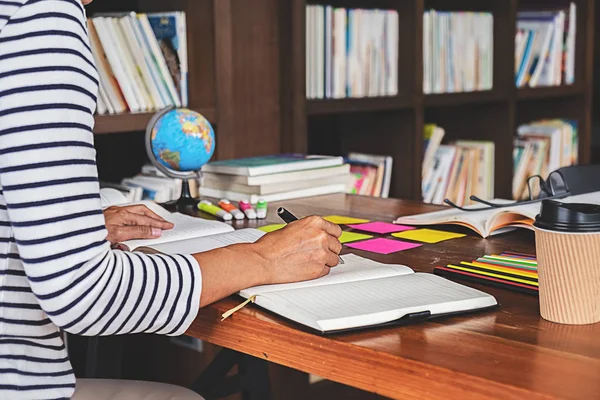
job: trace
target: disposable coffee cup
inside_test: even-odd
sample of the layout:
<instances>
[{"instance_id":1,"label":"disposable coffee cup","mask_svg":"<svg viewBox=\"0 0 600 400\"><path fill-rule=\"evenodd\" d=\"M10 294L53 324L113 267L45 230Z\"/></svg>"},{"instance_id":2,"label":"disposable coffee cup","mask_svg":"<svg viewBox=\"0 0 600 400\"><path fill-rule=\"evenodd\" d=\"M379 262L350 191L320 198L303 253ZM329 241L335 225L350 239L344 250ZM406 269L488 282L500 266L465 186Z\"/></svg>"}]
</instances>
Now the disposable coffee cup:
<instances>
[{"instance_id":1,"label":"disposable coffee cup","mask_svg":"<svg viewBox=\"0 0 600 400\"><path fill-rule=\"evenodd\" d=\"M551 322L576 325L600 322L600 205L573 203L564 203L552 200L543 200L539 214L534 223L538 272L540 313L543 318Z\"/></svg>"}]
</instances>

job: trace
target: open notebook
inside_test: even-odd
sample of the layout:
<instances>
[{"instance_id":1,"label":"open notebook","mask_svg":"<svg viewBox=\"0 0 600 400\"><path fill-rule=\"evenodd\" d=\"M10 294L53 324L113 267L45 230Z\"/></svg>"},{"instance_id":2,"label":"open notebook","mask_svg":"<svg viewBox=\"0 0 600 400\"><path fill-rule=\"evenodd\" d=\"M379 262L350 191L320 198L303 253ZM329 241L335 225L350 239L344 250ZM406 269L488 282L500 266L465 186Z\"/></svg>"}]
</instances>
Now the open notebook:
<instances>
[{"instance_id":1,"label":"open notebook","mask_svg":"<svg viewBox=\"0 0 600 400\"><path fill-rule=\"evenodd\" d=\"M516 228L522 228L533 229L533 223L540 210L541 202L530 204L500 208L488 209L477 211L464 211L453 208L449 208L445 210L397 218L394 222L398 224L415 225L428 225L451 224L463 226L472 230L484 238ZM594 192L575 196L572 196L558 200L567 203L575 202L582 203L600 204L600 192ZM502 200L495 200L495 203L512 203L512 201ZM475 209L483 206L480 205L470 206Z\"/></svg>"},{"instance_id":2,"label":"open notebook","mask_svg":"<svg viewBox=\"0 0 600 400\"><path fill-rule=\"evenodd\" d=\"M490 295L432 274L416 273L406 266L383 264L351 254L342 256L346 264L332 268L329 275L315 280L287 284L265 285L242 290L239 295L272 312L322 333L329 333L425 319L443 315L473 311L497 306L496 299ZM191 240L151 245L153 250L165 253L197 252L225 246L237 242L252 242L265 234L253 228Z\"/></svg>"}]
</instances>

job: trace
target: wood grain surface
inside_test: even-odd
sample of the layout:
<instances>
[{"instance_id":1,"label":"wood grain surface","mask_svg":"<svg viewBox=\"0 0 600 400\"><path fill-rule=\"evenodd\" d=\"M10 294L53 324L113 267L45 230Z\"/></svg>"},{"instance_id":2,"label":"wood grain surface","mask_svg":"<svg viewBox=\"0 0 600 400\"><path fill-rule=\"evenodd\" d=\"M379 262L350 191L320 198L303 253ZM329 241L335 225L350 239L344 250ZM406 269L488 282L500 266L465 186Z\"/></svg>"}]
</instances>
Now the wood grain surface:
<instances>
[{"instance_id":1,"label":"wood grain surface","mask_svg":"<svg viewBox=\"0 0 600 400\"><path fill-rule=\"evenodd\" d=\"M202 309L187 334L217 345L237 350L269 361L392 398L413 399L447 399L451 398L502 399L546 398L585 399L600 398L600 325L568 326L547 322L539 316L538 298L491 287L468 284L496 296L501 306L494 310L438 319L409 326L362 330L357 332L327 336L315 334L254 305L249 305L221 323L222 312L240 303L241 298L234 296ZM431 272L434 266L473 259L482 255L506 251L534 253L534 237L532 232L520 231L484 240L471 234L467 237L385 256L353 251L357 254L388 263L405 264L417 271ZM240 227L278 222L274 207L282 204L298 216L339 214L390 222L397 216L434 210L434 207L397 200L376 199L357 196L332 195L271 205L267 221L240 224Z\"/></svg>"}]
</instances>

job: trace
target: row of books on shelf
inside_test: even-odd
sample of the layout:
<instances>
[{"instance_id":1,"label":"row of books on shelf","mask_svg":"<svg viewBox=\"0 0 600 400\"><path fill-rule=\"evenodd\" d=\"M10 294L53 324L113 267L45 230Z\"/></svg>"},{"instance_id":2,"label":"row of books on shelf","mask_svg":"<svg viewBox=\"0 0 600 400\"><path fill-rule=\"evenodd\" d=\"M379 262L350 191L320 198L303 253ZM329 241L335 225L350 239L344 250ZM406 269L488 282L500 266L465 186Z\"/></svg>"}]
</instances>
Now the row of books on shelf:
<instances>
[{"instance_id":1,"label":"row of books on shelf","mask_svg":"<svg viewBox=\"0 0 600 400\"><path fill-rule=\"evenodd\" d=\"M306 95L308 99L341 98L355 98L385 96L395 96L398 91L398 69L399 23L397 10L374 10L337 8L320 5L307 5L306 10Z\"/></svg>"},{"instance_id":2,"label":"row of books on shelf","mask_svg":"<svg viewBox=\"0 0 600 400\"><path fill-rule=\"evenodd\" d=\"M424 202L435 204L444 204L444 200L448 199L460 206L471 205L470 195L475 195L487 199L494 197L494 169L495 147L493 142L485 141L471 141L463 140L442 144L445 133L444 129L434 124L427 124L424 131L425 148L422 172L422 194Z\"/></svg>"},{"instance_id":3,"label":"row of books on shelf","mask_svg":"<svg viewBox=\"0 0 600 400\"><path fill-rule=\"evenodd\" d=\"M491 13L479 12L444 12L433 10L427 10L423 16L423 90L425 94L436 93L466 92L492 89L493 84L493 17Z\"/></svg>"},{"instance_id":4,"label":"row of books on shelf","mask_svg":"<svg viewBox=\"0 0 600 400\"><path fill-rule=\"evenodd\" d=\"M444 128L433 124L427 124L424 133L424 141L425 147L422 170L422 200L427 203L442 204L447 199L460 206L475 204L469 199L473 195L489 200L494 198L495 143L488 141L460 140L442 144L445 134ZM513 157L513 173L512 192L514 199L524 199L529 197L528 177L539 176L545 179L551 172L560 168L578 164L578 145L577 122L569 120L553 119L535 121L519 126L514 144ZM532 197L539 196L539 180L537 185L532 185Z\"/></svg>"},{"instance_id":5,"label":"row of books on shelf","mask_svg":"<svg viewBox=\"0 0 600 400\"><path fill-rule=\"evenodd\" d=\"M517 32L515 40L515 66L516 86L521 87L557 86L563 84L572 84L574 80L576 32L576 3L571 3L568 9L547 11L527 11L519 12L517 18Z\"/></svg>"},{"instance_id":6,"label":"row of books on shelf","mask_svg":"<svg viewBox=\"0 0 600 400\"><path fill-rule=\"evenodd\" d=\"M188 106L188 62L185 12L168 12L147 14L125 13L100 14L88 19L88 23L92 53L100 76L100 82L97 114L107 114L160 110L170 106Z\"/></svg>"},{"instance_id":7,"label":"row of books on shelf","mask_svg":"<svg viewBox=\"0 0 600 400\"><path fill-rule=\"evenodd\" d=\"M549 173L559 168L578 164L578 142L577 125L576 121L555 119L537 121L519 126L513 149L514 168L513 175L513 198L518 199L529 198L528 177L539 175L545 179ZM539 186L534 184L532 195L536 197L539 193Z\"/></svg>"},{"instance_id":8,"label":"row of books on shelf","mask_svg":"<svg viewBox=\"0 0 600 400\"><path fill-rule=\"evenodd\" d=\"M261 199L269 202L336 193L350 193L378 197L388 197L390 188L392 161L391 157L357 153L350 153L345 157L323 156L310 156L295 154L285 154L212 162L203 167L201 177L197 180L190 180L190 192L193 197L201 196L238 201L246 200L255 205ZM151 200L162 203L177 199L181 194L182 180L167 177L151 165L145 165L138 175L124 179L118 184L105 183L102 187L109 187L121 191L129 201Z\"/></svg>"}]
</instances>

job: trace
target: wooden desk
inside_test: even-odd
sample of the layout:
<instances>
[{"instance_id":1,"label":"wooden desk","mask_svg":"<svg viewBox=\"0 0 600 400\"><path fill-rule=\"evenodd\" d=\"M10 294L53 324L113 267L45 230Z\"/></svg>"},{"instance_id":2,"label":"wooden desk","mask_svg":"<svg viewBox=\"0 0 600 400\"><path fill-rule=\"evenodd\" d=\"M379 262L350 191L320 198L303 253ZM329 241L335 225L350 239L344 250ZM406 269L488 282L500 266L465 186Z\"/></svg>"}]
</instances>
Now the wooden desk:
<instances>
[{"instance_id":1,"label":"wooden desk","mask_svg":"<svg viewBox=\"0 0 600 400\"><path fill-rule=\"evenodd\" d=\"M393 398L412 399L464 399L468 398L511 399L563 398L578 399L600 399L600 324L584 326L566 326L550 323L540 318L537 298L479 285L471 285L496 296L502 307L494 311L441 319L410 326L370 330L324 337L309 332L253 305L248 306L225 321L219 321L222 312L240 303L240 297L227 299L201 310L187 334L211 343L328 379ZM505 251L534 253L533 232L517 232L485 240L472 236L385 256L377 256L370 253L355 252L382 262L405 264L418 271L431 272L434 266L476 258L483 255ZM339 214L388 221L400 215L424 212L436 208L407 202L338 195L280 203L298 216ZM280 223L274 211L270 210L268 222Z\"/></svg>"}]
</instances>

